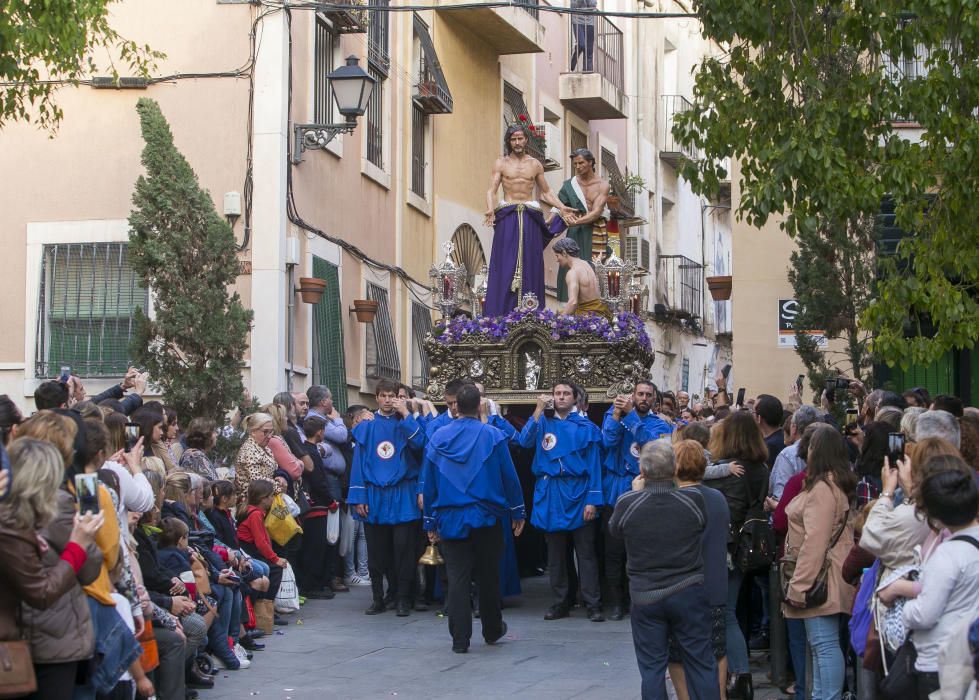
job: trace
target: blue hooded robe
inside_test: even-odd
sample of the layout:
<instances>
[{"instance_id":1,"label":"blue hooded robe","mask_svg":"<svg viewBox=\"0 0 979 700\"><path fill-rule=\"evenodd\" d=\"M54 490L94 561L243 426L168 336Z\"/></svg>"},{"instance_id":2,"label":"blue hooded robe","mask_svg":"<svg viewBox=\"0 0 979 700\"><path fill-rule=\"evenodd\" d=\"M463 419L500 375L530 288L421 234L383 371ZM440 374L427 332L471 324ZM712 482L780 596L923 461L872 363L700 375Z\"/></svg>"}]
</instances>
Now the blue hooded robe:
<instances>
[{"instance_id":1,"label":"blue hooded robe","mask_svg":"<svg viewBox=\"0 0 979 700\"><path fill-rule=\"evenodd\" d=\"M368 523L390 525L413 521L421 518L416 499L418 491L417 481L420 469L419 459L425 443L424 431L414 417L385 416L376 412L374 420L364 421L353 429L354 452L351 470L348 503L352 505L367 504L369 511L364 519L354 512L353 517Z\"/></svg>"},{"instance_id":2,"label":"blue hooded robe","mask_svg":"<svg viewBox=\"0 0 979 700\"><path fill-rule=\"evenodd\" d=\"M603 493L606 504L613 508L619 496L631 490L632 481L639 473L639 457L642 446L647 442L672 433L672 427L651 410L642 418L634 410L617 421L612 416L614 406L605 413L602 429L602 441L605 452L603 467Z\"/></svg>"},{"instance_id":3,"label":"blue hooded robe","mask_svg":"<svg viewBox=\"0 0 979 700\"><path fill-rule=\"evenodd\" d=\"M531 418L525 425L520 435L520 445L527 449L536 448L531 472L537 477L531 523L545 532L571 531L584 526L584 506L589 505L599 507L603 506L601 448L601 432L588 418L573 412L565 419L541 415L537 420Z\"/></svg>"}]
</instances>

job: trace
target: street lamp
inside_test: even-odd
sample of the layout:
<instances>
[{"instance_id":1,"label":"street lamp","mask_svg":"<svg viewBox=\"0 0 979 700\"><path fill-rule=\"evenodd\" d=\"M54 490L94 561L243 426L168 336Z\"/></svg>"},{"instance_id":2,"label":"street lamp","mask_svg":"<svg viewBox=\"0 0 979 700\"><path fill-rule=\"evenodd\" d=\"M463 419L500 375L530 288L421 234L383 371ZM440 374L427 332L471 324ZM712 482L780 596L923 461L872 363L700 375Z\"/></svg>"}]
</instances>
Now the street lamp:
<instances>
[{"instance_id":1,"label":"street lamp","mask_svg":"<svg viewBox=\"0 0 979 700\"><path fill-rule=\"evenodd\" d=\"M356 127L356 119L365 113L376 80L362 69L357 58L352 55L347 57L346 64L327 75L339 111L346 121L338 124L295 124L294 129L294 146L292 156L293 163L301 163L303 151L322 149L340 133L352 133Z\"/></svg>"},{"instance_id":2,"label":"street lamp","mask_svg":"<svg viewBox=\"0 0 979 700\"><path fill-rule=\"evenodd\" d=\"M433 265L429 273L432 283L432 293L435 306L441 311L443 319L449 319L458 307L465 292L464 286L467 278L466 268L455 263L452 259L454 247L453 242L449 241L442 246L446 256L444 261L437 266Z\"/></svg>"},{"instance_id":3,"label":"street lamp","mask_svg":"<svg viewBox=\"0 0 979 700\"><path fill-rule=\"evenodd\" d=\"M613 253L604 261L595 262L595 271L598 278L601 299L613 313L630 308L630 293L628 281L635 267L631 261L624 261Z\"/></svg>"}]
</instances>

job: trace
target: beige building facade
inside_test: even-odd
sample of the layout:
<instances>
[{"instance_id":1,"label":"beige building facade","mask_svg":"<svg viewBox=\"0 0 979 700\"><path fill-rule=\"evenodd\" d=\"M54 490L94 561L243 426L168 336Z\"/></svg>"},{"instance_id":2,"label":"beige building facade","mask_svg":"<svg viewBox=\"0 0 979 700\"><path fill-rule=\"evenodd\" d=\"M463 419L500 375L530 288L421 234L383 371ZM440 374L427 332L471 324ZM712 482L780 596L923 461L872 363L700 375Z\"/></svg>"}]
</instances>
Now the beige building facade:
<instances>
[{"instance_id":1,"label":"beige building facade","mask_svg":"<svg viewBox=\"0 0 979 700\"><path fill-rule=\"evenodd\" d=\"M65 117L56 135L44 134L25 124L8 124L0 134L0 165L7 174L0 223L6 255L0 257L0 272L9 285L0 307L6 331L0 339L0 390L28 408L36 385L69 365L93 391L114 382L124 368L133 307L152 309L152 290L139 289L126 258L127 223L143 145L135 105L140 96L158 100L181 150L222 213L231 214L242 270L235 287L255 316L243 377L251 393L266 402L278 391L322 383L332 387L340 405L370 401L377 379L388 377L425 390L428 369L421 342L437 316L431 309L428 270L449 240L474 283L490 256L493 232L482 224L492 163L502 153L504 127L524 115L545 134L538 153L554 191L572 174L568 155L573 148L589 147L622 199L623 254L648 271L643 307L657 354L652 376L662 386L699 393L711 372L731 356L732 302L712 302L703 279L732 272L730 197L711 203L693 194L676 171L681 153L669 133L672 117L691 96L691 70L710 47L694 20L591 16L584 31L570 16L519 4L503 8L441 0L419 12L301 7L265 7L231 0L177 1L164 6L144 0L128 0L115 6L113 25L123 34L167 54L151 81L125 89L101 89L90 83L58 92ZM339 122L326 75L352 55L378 81L370 105L353 133L339 135L323 149L296 153L295 125ZM328 289L318 304L304 304L296 290L305 276L326 279ZM373 322L360 323L350 309L360 298L380 302ZM548 250L545 261L550 305L555 305L556 263ZM623 0L606 0L599 8L609 12L635 10Z\"/></svg>"}]
</instances>

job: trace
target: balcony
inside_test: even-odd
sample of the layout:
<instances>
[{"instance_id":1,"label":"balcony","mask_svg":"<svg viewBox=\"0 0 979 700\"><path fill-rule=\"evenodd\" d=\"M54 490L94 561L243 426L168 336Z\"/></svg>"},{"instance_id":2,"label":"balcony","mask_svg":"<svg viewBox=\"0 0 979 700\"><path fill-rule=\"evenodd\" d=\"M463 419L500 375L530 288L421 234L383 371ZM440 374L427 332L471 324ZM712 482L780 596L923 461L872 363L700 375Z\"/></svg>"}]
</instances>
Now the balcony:
<instances>
[{"instance_id":1,"label":"balcony","mask_svg":"<svg viewBox=\"0 0 979 700\"><path fill-rule=\"evenodd\" d=\"M675 168L685 159L692 160L696 159L698 153L694 147L682 145L673 135L672 131L676 115L692 109L692 105L685 97L678 95L663 95L664 106L663 119L663 141L660 150L660 158Z\"/></svg>"},{"instance_id":2,"label":"balcony","mask_svg":"<svg viewBox=\"0 0 979 700\"><path fill-rule=\"evenodd\" d=\"M414 29L421 45L421 49L418 67L418 78L412 89L412 98L414 103L423 114L432 115L453 113L453 102L451 94L426 25L415 14L414 19Z\"/></svg>"},{"instance_id":3,"label":"balcony","mask_svg":"<svg viewBox=\"0 0 979 700\"><path fill-rule=\"evenodd\" d=\"M559 97L564 105L586 119L624 119L628 116L629 102L625 90L623 56L623 36L621 31L605 17L572 16L569 37L569 63L568 72L562 73L559 79ZM574 24L579 20L584 24Z\"/></svg>"},{"instance_id":4,"label":"balcony","mask_svg":"<svg viewBox=\"0 0 979 700\"><path fill-rule=\"evenodd\" d=\"M510 4L504 7L494 6L496 3L467 0L436 0L435 7L450 22L467 29L493 49L497 55L539 53L544 51L544 30L538 18L539 11L536 6L536 0L510 0Z\"/></svg>"},{"instance_id":5,"label":"balcony","mask_svg":"<svg viewBox=\"0 0 979 700\"><path fill-rule=\"evenodd\" d=\"M657 295L655 310L658 316L671 319L696 319L702 317L703 285L703 266L684 256L678 255L660 255L658 261L658 272Z\"/></svg>"},{"instance_id":6,"label":"balcony","mask_svg":"<svg viewBox=\"0 0 979 700\"><path fill-rule=\"evenodd\" d=\"M334 31L341 34L367 33L367 11L364 7L366 0L332 0L330 9L324 9L319 14L331 22Z\"/></svg>"}]
</instances>

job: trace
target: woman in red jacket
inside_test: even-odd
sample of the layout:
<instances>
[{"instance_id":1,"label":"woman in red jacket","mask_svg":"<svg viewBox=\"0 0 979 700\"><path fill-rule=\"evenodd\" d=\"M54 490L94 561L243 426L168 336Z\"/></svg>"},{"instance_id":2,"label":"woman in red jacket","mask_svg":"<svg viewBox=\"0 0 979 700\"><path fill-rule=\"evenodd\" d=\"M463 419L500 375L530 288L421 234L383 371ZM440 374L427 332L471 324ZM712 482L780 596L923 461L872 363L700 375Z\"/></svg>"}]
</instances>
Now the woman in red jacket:
<instances>
[{"instance_id":1,"label":"woman in red jacket","mask_svg":"<svg viewBox=\"0 0 979 700\"><path fill-rule=\"evenodd\" d=\"M253 480L248 486L246 503L241 506L237 513L238 524L237 535L241 549L250 556L266 563L269 568L269 587L267 591L256 594L261 598L255 603L257 615L261 610L266 610L271 617L275 599L281 583L284 569L288 562L274 552L269 535L265 526L265 518L271 506L275 493L275 485L271 482L260 480Z\"/></svg>"}]
</instances>

